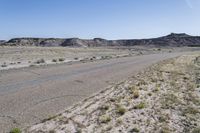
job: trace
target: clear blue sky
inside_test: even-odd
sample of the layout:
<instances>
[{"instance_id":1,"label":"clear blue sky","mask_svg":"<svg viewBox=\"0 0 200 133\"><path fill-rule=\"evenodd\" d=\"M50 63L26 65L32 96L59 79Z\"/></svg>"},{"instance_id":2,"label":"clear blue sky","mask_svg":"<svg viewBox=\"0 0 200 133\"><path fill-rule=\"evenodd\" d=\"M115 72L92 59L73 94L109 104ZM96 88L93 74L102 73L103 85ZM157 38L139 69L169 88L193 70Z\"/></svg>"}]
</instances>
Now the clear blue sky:
<instances>
[{"instance_id":1,"label":"clear blue sky","mask_svg":"<svg viewBox=\"0 0 200 133\"><path fill-rule=\"evenodd\" d=\"M165 35L172 32L185 32L194 35L200 35L200 0L0 0L0 39L8 39L16 37L57 37L66 38L70 37L89 38L100 37L108 39L133 38L145 38Z\"/></svg>"}]
</instances>

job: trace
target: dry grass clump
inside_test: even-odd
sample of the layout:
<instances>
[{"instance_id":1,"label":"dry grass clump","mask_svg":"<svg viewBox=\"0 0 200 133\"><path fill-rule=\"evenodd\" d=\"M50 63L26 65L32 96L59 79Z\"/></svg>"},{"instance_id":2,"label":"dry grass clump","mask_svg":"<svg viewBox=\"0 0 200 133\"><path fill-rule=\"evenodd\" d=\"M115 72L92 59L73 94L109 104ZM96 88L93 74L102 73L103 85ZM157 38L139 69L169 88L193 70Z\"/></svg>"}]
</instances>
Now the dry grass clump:
<instances>
[{"instance_id":1,"label":"dry grass clump","mask_svg":"<svg viewBox=\"0 0 200 133\"><path fill-rule=\"evenodd\" d=\"M122 115L124 115L126 111L126 109L120 105L117 105L116 109L116 113Z\"/></svg>"},{"instance_id":2,"label":"dry grass clump","mask_svg":"<svg viewBox=\"0 0 200 133\"><path fill-rule=\"evenodd\" d=\"M136 98L134 99L139 98L139 89L137 87L133 86L132 86L130 87L129 88L129 89L131 93L132 95L133 93L133 98Z\"/></svg>"},{"instance_id":3,"label":"dry grass clump","mask_svg":"<svg viewBox=\"0 0 200 133\"><path fill-rule=\"evenodd\" d=\"M111 117L107 115L104 115L99 117L99 122L102 123L107 123L111 121Z\"/></svg>"},{"instance_id":4,"label":"dry grass clump","mask_svg":"<svg viewBox=\"0 0 200 133\"><path fill-rule=\"evenodd\" d=\"M144 102L141 102L135 106L134 105L134 109L144 109L146 105Z\"/></svg>"}]
</instances>

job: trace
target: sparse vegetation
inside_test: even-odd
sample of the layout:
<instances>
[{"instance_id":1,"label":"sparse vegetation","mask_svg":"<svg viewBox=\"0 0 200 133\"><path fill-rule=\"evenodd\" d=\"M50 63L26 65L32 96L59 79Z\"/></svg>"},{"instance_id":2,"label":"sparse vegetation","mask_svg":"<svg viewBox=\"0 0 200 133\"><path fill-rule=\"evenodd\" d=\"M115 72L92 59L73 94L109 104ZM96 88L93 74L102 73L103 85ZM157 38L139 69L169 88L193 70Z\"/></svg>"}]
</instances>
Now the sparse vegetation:
<instances>
[{"instance_id":1,"label":"sparse vegetation","mask_svg":"<svg viewBox=\"0 0 200 133\"><path fill-rule=\"evenodd\" d=\"M117 105L116 110L117 113L121 115L125 114L126 110L125 108L120 105Z\"/></svg>"},{"instance_id":2,"label":"sparse vegetation","mask_svg":"<svg viewBox=\"0 0 200 133\"><path fill-rule=\"evenodd\" d=\"M145 103L144 102L140 102L138 105L134 106L134 109L141 109L145 108Z\"/></svg>"},{"instance_id":3,"label":"sparse vegetation","mask_svg":"<svg viewBox=\"0 0 200 133\"><path fill-rule=\"evenodd\" d=\"M111 120L110 116L106 115L102 115L104 116L100 116L99 121L102 123L107 123L111 121Z\"/></svg>"},{"instance_id":4,"label":"sparse vegetation","mask_svg":"<svg viewBox=\"0 0 200 133\"><path fill-rule=\"evenodd\" d=\"M22 133L22 131L18 128L14 128L9 132L12 133Z\"/></svg>"},{"instance_id":5,"label":"sparse vegetation","mask_svg":"<svg viewBox=\"0 0 200 133\"><path fill-rule=\"evenodd\" d=\"M57 62L57 59L52 59L52 62Z\"/></svg>"},{"instance_id":6,"label":"sparse vegetation","mask_svg":"<svg viewBox=\"0 0 200 133\"><path fill-rule=\"evenodd\" d=\"M129 131L131 133L136 133L141 131L137 128L134 128Z\"/></svg>"},{"instance_id":7,"label":"sparse vegetation","mask_svg":"<svg viewBox=\"0 0 200 133\"><path fill-rule=\"evenodd\" d=\"M167 120L166 116L162 115L158 118L159 120L159 122L163 123L161 122L166 122Z\"/></svg>"},{"instance_id":8,"label":"sparse vegetation","mask_svg":"<svg viewBox=\"0 0 200 133\"><path fill-rule=\"evenodd\" d=\"M192 133L200 133L200 127L196 127L198 128L193 129Z\"/></svg>"},{"instance_id":9,"label":"sparse vegetation","mask_svg":"<svg viewBox=\"0 0 200 133\"><path fill-rule=\"evenodd\" d=\"M168 127L165 126L164 128L163 126L160 132L161 133L171 133Z\"/></svg>"},{"instance_id":10,"label":"sparse vegetation","mask_svg":"<svg viewBox=\"0 0 200 133\"><path fill-rule=\"evenodd\" d=\"M180 101L177 96L172 93L167 93L169 94L165 94L163 97L163 98L161 102L163 110L164 109L174 108L174 105L176 105L180 103Z\"/></svg>"},{"instance_id":11,"label":"sparse vegetation","mask_svg":"<svg viewBox=\"0 0 200 133\"><path fill-rule=\"evenodd\" d=\"M200 111L198 109L191 106L188 106L187 108L183 110L183 115L192 114L193 115L197 115L195 114L200 113Z\"/></svg>"},{"instance_id":12,"label":"sparse vegetation","mask_svg":"<svg viewBox=\"0 0 200 133\"><path fill-rule=\"evenodd\" d=\"M2 64L1 67L7 67L7 65L6 64Z\"/></svg>"},{"instance_id":13,"label":"sparse vegetation","mask_svg":"<svg viewBox=\"0 0 200 133\"><path fill-rule=\"evenodd\" d=\"M62 121L57 121L53 119L50 124L52 124L53 121L60 124L65 127L73 127L81 124L76 123L84 123L79 127L87 131L95 130L97 132L146 132L157 132L161 133L182 132L200 133L200 124L199 122L200 118L199 99L197 84L200 81L197 81L199 71L189 65L186 57L178 57L178 58L167 60L155 65L144 72L142 72L128 80L110 88L94 96L68 110L63 116L68 119L68 123L62 124ZM49 126L48 123L44 123L45 128ZM110 125L115 126L111 129ZM56 124L55 128L59 130Z\"/></svg>"},{"instance_id":14,"label":"sparse vegetation","mask_svg":"<svg viewBox=\"0 0 200 133\"><path fill-rule=\"evenodd\" d=\"M136 98L134 99L139 98L139 89L137 87L133 86L129 87L130 90L133 95L133 98Z\"/></svg>"},{"instance_id":15,"label":"sparse vegetation","mask_svg":"<svg viewBox=\"0 0 200 133\"><path fill-rule=\"evenodd\" d=\"M57 59L60 61L58 62L61 62L66 61L64 60L66 59L62 58Z\"/></svg>"},{"instance_id":16,"label":"sparse vegetation","mask_svg":"<svg viewBox=\"0 0 200 133\"><path fill-rule=\"evenodd\" d=\"M41 64L45 63L45 60L44 59L40 59L35 62L37 64Z\"/></svg>"}]
</instances>

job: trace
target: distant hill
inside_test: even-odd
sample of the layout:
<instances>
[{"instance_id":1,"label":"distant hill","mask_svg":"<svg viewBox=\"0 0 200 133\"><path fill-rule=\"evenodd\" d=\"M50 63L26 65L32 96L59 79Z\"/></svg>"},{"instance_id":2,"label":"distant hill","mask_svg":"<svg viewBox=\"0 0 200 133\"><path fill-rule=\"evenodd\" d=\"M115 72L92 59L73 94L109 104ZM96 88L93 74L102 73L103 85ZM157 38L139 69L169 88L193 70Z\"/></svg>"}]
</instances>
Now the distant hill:
<instances>
[{"instance_id":1,"label":"distant hill","mask_svg":"<svg viewBox=\"0 0 200 133\"><path fill-rule=\"evenodd\" d=\"M6 42L5 40L0 40L0 45Z\"/></svg>"},{"instance_id":2,"label":"distant hill","mask_svg":"<svg viewBox=\"0 0 200 133\"><path fill-rule=\"evenodd\" d=\"M156 38L146 39L137 39L117 40L108 40L100 38L89 39L69 38L65 39L55 38L16 38L9 40L10 41L0 43L1 45L14 46L59 46L68 47L66 46L75 47L92 47L111 46L134 46L138 45L145 46L172 46L176 47L187 46L196 46L200 47L200 36L191 36L184 33L178 34L174 33L170 33L172 34L165 36Z\"/></svg>"}]
</instances>

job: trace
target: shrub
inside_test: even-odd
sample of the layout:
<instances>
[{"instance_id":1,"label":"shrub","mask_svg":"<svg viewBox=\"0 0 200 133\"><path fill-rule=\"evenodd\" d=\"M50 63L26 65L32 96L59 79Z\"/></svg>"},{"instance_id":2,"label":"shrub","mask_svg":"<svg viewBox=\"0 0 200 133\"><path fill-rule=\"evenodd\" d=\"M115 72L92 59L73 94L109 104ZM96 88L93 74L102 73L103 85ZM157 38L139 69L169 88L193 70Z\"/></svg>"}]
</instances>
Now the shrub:
<instances>
[{"instance_id":1,"label":"shrub","mask_svg":"<svg viewBox=\"0 0 200 133\"><path fill-rule=\"evenodd\" d=\"M18 128L14 128L9 132L12 133L22 133L22 131Z\"/></svg>"},{"instance_id":2,"label":"shrub","mask_svg":"<svg viewBox=\"0 0 200 133\"><path fill-rule=\"evenodd\" d=\"M139 129L135 128L134 128L129 131L129 132L133 133L136 132L140 132Z\"/></svg>"},{"instance_id":3,"label":"shrub","mask_svg":"<svg viewBox=\"0 0 200 133\"><path fill-rule=\"evenodd\" d=\"M52 59L52 62L57 62L57 59Z\"/></svg>"},{"instance_id":4,"label":"shrub","mask_svg":"<svg viewBox=\"0 0 200 133\"><path fill-rule=\"evenodd\" d=\"M62 58L57 59L61 62L66 61L64 60L66 59Z\"/></svg>"},{"instance_id":5,"label":"shrub","mask_svg":"<svg viewBox=\"0 0 200 133\"><path fill-rule=\"evenodd\" d=\"M38 60L34 63L38 64L45 63L45 60L43 59L39 59L41 60Z\"/></svg>"},{"instance_id":6,"label":"shrub","mask_svg":"<svg viewBox=\"0 0 200 133\"><path fill-rule=\"evenodd\" d=\"M2 64L1 67L7 67L7 65L6 64Z\"/></svg>"},{"instance_id":7,"label":"shrub","mask_svg":"<svg viewBox=\"0 0 200 133\"><path fill-rule=\"evenodd\" d=\"M161 51L161 48L156 49L159 51Z\"/></svg>"}]
</instances>

